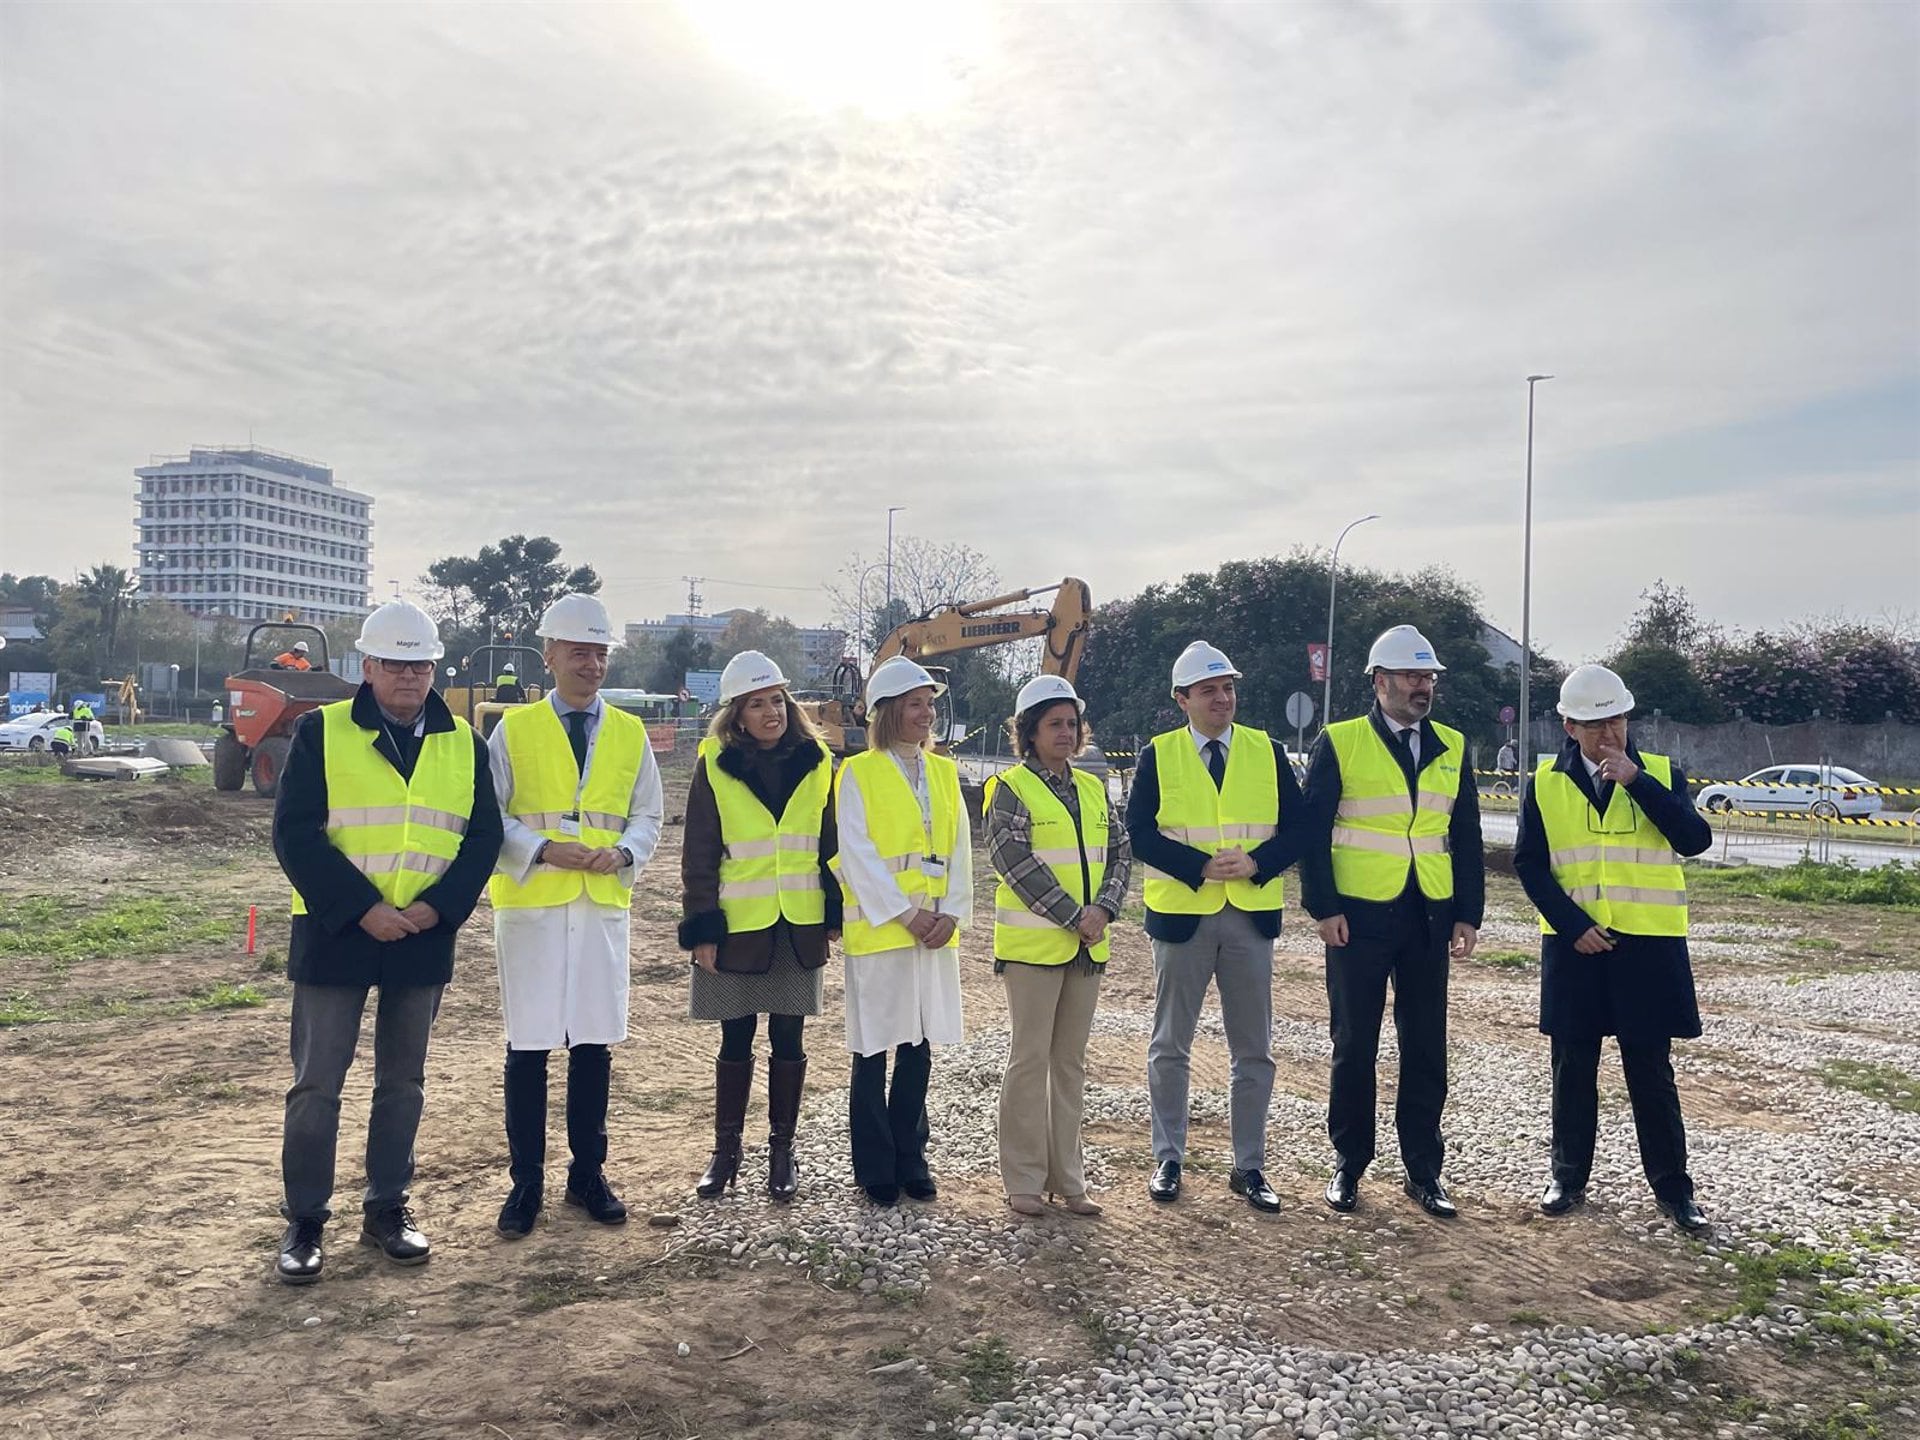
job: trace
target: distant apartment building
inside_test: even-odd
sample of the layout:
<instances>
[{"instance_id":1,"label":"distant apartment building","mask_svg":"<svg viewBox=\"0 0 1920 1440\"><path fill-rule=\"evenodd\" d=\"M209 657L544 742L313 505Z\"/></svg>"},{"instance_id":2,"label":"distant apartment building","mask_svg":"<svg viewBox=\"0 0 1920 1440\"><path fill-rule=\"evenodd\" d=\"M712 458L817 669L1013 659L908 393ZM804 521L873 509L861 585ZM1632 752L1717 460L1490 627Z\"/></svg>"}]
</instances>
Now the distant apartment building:
<instances>
[{"instance_id":1,"label":"distant apartment building","mask_svg":"<svg viewBox=\"0 0 1920 1440\"><path fill-rule=\"evenodd\" d=\"M732 619L740 610L727 610L710 615L670 614L659 620L630 622L624 627L628 644L651 638L663 640L682 630L689 630L717 645ZM794 679L801 685L822 682L830 676L845 652L846 632L836 627L803 627L798 629L807 673Z\"/></svg>"},{"instance_id":2,"label":"distant apartment building","mask_svg":"<svg viewBox=\"0 0 1920 1440\"><path fill-rule=\"evenodd\" d=\"M315 623L362 616L369 610L371 496L336 486L330 467L256 447L193 448L186 457L167 457L135 470L138 488L138 593L141 599L164 599L200 616L222 615L244 620L276 619L291 610L301 620Z\"/></svg>"}]
</instances>

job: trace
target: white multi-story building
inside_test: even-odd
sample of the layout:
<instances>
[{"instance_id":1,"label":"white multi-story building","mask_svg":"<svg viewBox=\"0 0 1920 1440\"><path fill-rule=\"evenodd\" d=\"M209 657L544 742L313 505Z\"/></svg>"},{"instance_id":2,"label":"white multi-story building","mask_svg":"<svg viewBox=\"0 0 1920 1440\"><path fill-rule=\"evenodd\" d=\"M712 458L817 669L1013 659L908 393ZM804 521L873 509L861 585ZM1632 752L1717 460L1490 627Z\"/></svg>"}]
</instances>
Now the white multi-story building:
<instances>
[{"instance_id":1,"label":"white multi-story building","mask_svg":"<svg viewBox=\"0 0 1920 1440\"><path fill-rule=\"evenodd\" d=\"M712 614L669 614L662 619L630 622L625 627L626 643L633 644L652 638L665 639L682 630L691 630L717 646L735 615L748 612L728 610ZM837 666L846 650L847 638L843 630L832 627L797 627L797 635L803 650L806 673L798 679L801 684L817 683L829 676Z\"/></svg>"},{"instance_id":2,"label":"white multi-story building","mask_svg":"<svg viewBox=\"0 0 1920 1440\"><path fill-rule=\"evenodd\" d=\"M316 623L363 616L369 609L370 496L336 486L329 467L251 446L193 449L186 457L165 457L138 469L138 596L168 600L199 616L223 615L245 620L277 619L291 610L300 620Z\"/></svg>"}]
</instances>

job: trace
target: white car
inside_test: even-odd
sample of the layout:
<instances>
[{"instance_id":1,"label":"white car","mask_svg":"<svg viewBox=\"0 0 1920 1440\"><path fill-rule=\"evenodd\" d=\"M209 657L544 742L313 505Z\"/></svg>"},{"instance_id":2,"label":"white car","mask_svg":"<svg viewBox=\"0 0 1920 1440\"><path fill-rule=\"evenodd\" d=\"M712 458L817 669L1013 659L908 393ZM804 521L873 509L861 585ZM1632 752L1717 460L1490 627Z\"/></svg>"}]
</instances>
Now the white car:
<instances>
[{"instance_id":1,"label":"white car","mask_svg":"<svg viewBox=\"0 0 1920 1440\"><path fill-rule=\"evenodd\" d=\"M54 731L71 722L66 712L37 711L0 723L0 751L13 750L44 752L50 747ZM104 746L104 729L96 718L89 724L80 748L84 751L98 751ZM82 738L76 730L76 740Z\"/></svg>"},{"instance_id":2,"label":"white car","mask_svg":"<svg viewBox=\"0 0 1920 1440\"><path fill-rule=\"evenodd\" d=\"M1697 803L1707 811L1765 811L1807 813L1826 818L1872 816L1884 807L1881 795L1863 792L1875 789L1875 782L1850 769L1835 766L1781 765L1755 772L1737 783L1709 785L1698 794Z\"/></svg>"}]
</instances>

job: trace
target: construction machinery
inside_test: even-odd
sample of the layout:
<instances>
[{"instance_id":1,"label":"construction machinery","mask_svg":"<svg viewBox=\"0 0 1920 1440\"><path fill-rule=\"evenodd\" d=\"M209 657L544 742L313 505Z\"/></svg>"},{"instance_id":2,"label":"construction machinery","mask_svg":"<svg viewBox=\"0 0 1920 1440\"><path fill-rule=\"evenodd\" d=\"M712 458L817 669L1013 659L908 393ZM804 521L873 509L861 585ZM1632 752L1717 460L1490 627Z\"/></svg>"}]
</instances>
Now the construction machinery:
<instances>
[{"instance_id":1,"label":"construction machinery","mask_svg":"<svg viewBox=\"0 0 1920 1440\"><path fill-rule=\"evenodd\" d=\"M543 652L529 645L489 643L475 648L464 660L461 668L446 667L446 682L440 693L450 709L486 737L509 709L541 699L546 689L533 678L547 675ZM496 683L505 664L511 660L515 666L518 697L501 698L500 688ZM465 683L456 683L464 672Z\"/></svg>"},{"instance_id":2,"label":"construction machinery","mask_svg":"<svg viewBox=\"0 0 1920 1440\"><path fill-rule=\"evenodd\" d=\"M874 651L874 664L900 654L923 664L945 655L1038 638L1042 643L1040 673L1060 675L1072 682L1083 656L1092 607L1086 582L1070 576L1052 585L1024 589L978 601L955 603L903 623L888 634ZM865 708L861 689L863 680L856 664L849 658L834 674L832 691L796 697L837 757L855 753L865 748ZM1050 593L1054 596L1052 608L1002 611L1002 607L1016 605ZM937 734L951 734L950 714L943 713ZM941 667L927 666L938 678L945 678Z\"/></svg>"},{"instance_id":3,"label":"construction machinery","mask_svg":"<svg viewBox=\"0 0 1920 1440\"><path fill-rule=\"evenodd\" d=\"M301 715L330 702L354 697L358 687L329 671L326 634L314 625L271 620L253 626L247 634L242 670L226 678L229 704L226 720L213 750L213 778L216 789L237 792L250 777L254 788L263 798L275 796L290 751L293 726ZM262 632L292 632L313 636L318 643L318 663L308 671L275 668L259 657L280 653L272 644L255 644Z\"/></svg>"}]
</instances>

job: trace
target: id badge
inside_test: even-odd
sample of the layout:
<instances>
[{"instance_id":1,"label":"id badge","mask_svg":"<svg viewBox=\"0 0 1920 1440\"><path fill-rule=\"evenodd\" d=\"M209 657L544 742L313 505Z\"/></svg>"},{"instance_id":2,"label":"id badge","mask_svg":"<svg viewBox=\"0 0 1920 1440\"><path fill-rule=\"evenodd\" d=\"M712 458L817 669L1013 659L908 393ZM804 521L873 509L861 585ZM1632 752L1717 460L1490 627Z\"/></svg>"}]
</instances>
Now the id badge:
<instances>
[{"instance_id":1,"label":"id badge","mask_svg":"<svg viewBox=\"0 0 1920 1440\"><path fill-rule=\"evenodd\" d=\"M577 815L569 814L561 818L559 828L562 833L570 837L578 837L581 832L581 824Z\"/></svg>"},{"instance_id":2,"label":"id badge","mask_svg":"<svg viewBox=\"0 0 1920 1440\"><path fill-rule=\"evenodd\" d=\"M946 866L945 857L931 856L924 856L921 863L921 872L930 879L944 877Z\"/></svg>"}]
</instances>

